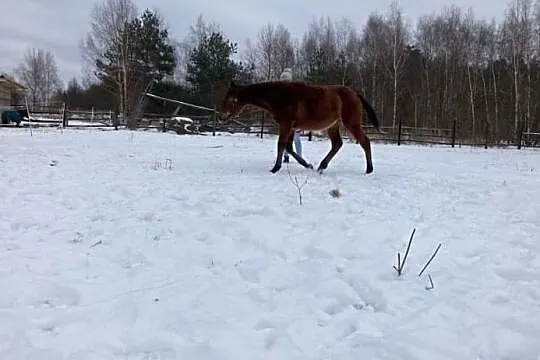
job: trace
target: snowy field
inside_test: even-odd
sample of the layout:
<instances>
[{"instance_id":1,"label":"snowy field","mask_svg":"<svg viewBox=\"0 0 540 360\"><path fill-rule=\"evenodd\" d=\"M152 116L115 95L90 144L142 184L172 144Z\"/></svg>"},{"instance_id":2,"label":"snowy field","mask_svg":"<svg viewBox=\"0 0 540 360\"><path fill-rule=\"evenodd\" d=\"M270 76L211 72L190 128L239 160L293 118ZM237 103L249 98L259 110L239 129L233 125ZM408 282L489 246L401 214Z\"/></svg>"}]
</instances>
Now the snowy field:
<instances>
[{"instance_id":1,"label":"snowy field","mask_svg":"<svg viewBox=\"0 0 540 360\"><path fill-rule=\"evenodd\" d=\"M276 175L269 172L275 157L275 139L243 135L185 136L147 132L40 129L6 129L0 131L0 215L0 360L178 359L185 360L354 360L382 359L403 360L540 360L540 152L532 150L432 147L373 144L374 174L365 175L364 155L359 145L347 142L322 176L291 162L290 171L302 185L302 204L285 166ZM329 148L329 141L303 142L305 158L317 165ZM396 276L397 253L404 254L413 227L416 231L402 276ZM422 276L418 274L440 242L441 248ZM341 197L332 197L328 192L338 189Z\"/></svg>"}]
</instances>

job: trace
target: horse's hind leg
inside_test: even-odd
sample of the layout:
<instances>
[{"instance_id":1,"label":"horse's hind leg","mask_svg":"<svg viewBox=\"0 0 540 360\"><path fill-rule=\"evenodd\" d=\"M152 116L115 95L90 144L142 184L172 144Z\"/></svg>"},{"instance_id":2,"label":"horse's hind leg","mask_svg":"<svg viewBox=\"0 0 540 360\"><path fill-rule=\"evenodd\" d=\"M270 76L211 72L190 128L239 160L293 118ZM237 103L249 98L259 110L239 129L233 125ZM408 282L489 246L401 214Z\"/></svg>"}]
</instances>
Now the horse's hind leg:
<instances>
[{"instance_id":1,"label":"horse's hind leg","mask_svg":"<svg viewBox=\"0 0 540 360\"><path fill-rule=\"evenodd\" d=\"M365 154L366 166L366 173L368 174L373 172L372 155L371 150L370 141L366 134L365 134L359 121L354 122L350 122L345 124L347 128L363 149Z\"/></svg>"},{"instance_id":2,"label":"horse's hind leg","mask_svg":"<svg viewBox=\"0 0 540 360\"><path fill-rule=\"evenodd\" d=\"M328 136L331 142L331 149L325 157L321 162L317 170L321 174L328 166L330 162L340 149L343 145L343 141L340 132L339 122L337 122L327 130Z\"/></svg>"}]
</instances>

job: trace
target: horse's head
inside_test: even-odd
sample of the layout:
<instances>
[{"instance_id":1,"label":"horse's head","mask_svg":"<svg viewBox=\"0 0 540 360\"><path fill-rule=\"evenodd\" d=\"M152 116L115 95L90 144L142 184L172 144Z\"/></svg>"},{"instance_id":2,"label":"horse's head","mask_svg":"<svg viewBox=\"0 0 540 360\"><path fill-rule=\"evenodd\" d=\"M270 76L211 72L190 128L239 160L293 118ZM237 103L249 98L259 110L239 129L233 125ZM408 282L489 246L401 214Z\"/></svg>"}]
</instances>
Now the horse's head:
<instances>
[{"instance_id":1,"label":"horse's head","mask_svg":"<svg viewBox=\"0 0 540 360\"><path fill-rule=\"evenodd\" d=\"M224 97L219 113L220 119L226 120L232 116L236 115L241 111L245 104L239 100L239 91L241 88L241 86L235 84L234 81L231 81L228 89Z\"/></svg>"}]
</instances>

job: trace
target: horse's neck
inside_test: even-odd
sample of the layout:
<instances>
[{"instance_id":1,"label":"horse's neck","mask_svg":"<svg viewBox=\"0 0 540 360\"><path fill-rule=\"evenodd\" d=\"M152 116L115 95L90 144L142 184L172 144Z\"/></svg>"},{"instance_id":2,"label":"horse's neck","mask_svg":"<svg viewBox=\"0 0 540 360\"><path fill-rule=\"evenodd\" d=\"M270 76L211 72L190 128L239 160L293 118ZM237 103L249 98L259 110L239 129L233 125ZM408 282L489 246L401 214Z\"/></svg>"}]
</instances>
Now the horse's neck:
<instances>
[{"instance_id":1,"label":"horse's neck","mask_svg":"<svg viewBox=\"0 0 540 360\"><path fill-rule=\"evenodd\" d=\"M250 95L244 99L244 103L247 105L251 105L267 111L271 112L272 110L271 102L263 96L258 96L257 92L249 93L245 93ZM253 96L253 93L255 93L255 96Z\"/></svg>"},{"instance_id":2,"label":"horse's neck","mask_svg":"<svg viewBox=\"0 0 540 360\"><path fill-rule=\"evenodd\" d=\"M248 103L251 105L270 112L272 111L272 108L269 103L261 99L256 99L258 100L253 100Z\"/></svg>"}]
</instances>

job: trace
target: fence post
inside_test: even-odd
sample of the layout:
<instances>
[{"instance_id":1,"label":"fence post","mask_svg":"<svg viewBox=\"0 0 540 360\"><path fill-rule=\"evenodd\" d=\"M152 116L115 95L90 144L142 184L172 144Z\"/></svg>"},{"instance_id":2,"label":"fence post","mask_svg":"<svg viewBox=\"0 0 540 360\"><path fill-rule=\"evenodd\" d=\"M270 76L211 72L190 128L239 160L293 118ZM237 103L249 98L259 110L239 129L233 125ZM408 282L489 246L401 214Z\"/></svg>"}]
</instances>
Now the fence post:
<instances>
[{"instance_id":1,"label":"fence post","mask_svg":"<svg viewBox=\"0 0 540 360\"><path fill-rule=\"evenodd\" d=\"M398 130L397 145L399 146L401 144L402 126L402 117L400 116L398 120Z\"/></svg>"},{"instance_id":2,"label":"fence post","mask_svg":"<svg viewBox=\"0 0 540 360\"><path fill-rule=\"evenodd\" d=\"M455 117L454 117L452 125L452 138L451 145L453 149L455 147L456 137L456 122L457 122Z\"/></svg>"},{"instance_id":3,"label":"fence post","mask_svg":"<svg viewBox=\"0 0 540 360\"><path fill-rule=\"evenodd\" d=\"M68 126L67 109L66 103L64 102L63 106L62 123L62 127L66 128Z\"/></svg>"},{"instance_id":4,"label":"fence post","mask_svg":"<svg viewBox=\"0 0 540 360\"><path fill-rule=\"evenodd\" d=\"M261 140L263 138L264 128L265 113L263 112L261 112L261 125L260 136Z\"/></svg>"},{"instance_id":5,"label":"fence post","mask_svg":"<svg viewBox=\"0 0 540 360\"><path fill-rule=\"evenodd\" d=\"M111 111L111 116L112 120L115 130L118 130L119 121L118 120L118 115L116 111L112 112Z\"/></svg>"},{"instance_id":6,"label":"fence post","mask_svg":"<svg viewBox=\"0 0 540 360\"><path fill-rule=\"evenodd\" d=\"M522 120L520 125L519 128L517 136L518 137L517 142L517 148L520 150L522 147L522 140L524 128L524 121Z\"/></svg>"},{"instance_id":7,"label":"fence post","mask_svg":"<svg viewBox=\"0 0 540 360\"><path fill-rule=\"evenodd\" d=\"M485 138L484 149L486 149L488 148L489 136L489 122L486 118L485 131Z\"/></svg>"},{"instance_id":8,"label":"fence post","mask_svg":"<svg viewBox=\"0 0 540 360\"><path fill-rule=\"evenodd\" d=\"M214 100L213 108L214 112L213 113L213 136L216 136L216 132L217 118L217 113L216 104Z\"/></svg>"}]
</instances>

